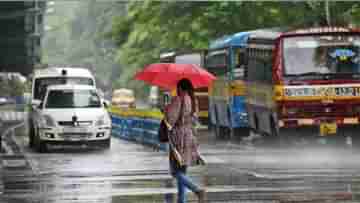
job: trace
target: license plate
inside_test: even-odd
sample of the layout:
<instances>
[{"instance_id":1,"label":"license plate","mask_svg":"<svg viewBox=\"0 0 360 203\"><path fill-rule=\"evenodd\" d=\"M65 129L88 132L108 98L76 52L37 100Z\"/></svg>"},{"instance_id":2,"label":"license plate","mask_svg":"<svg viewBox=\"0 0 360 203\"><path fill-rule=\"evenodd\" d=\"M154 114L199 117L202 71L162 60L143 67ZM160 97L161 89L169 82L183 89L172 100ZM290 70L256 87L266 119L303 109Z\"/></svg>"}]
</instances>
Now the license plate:
<instances>
[{"instance_id":1,"label":"license plate","mask_svg":"<svg viewBox=\"0 0 360 203\"><path fill-rule=\"evenodd\" d=\"M78 135L75 134L71 135L65 135L63 136L64 140L70 141L75 140L83 140L87 139L87 135Z\"/></svg>"},{"instance_id":2,"label":"license plate","mask_svg":"<svg viewBox=\"0 0 360 203\"><path fill-rule=\"evenodd\" d=\"M335 123L323 123L321 124L320 125L320 135L323 136L329 135L333 135L337 133L337 124Z\"/></svg>"},{"instance_id":3,"label":"license plate","mask_svg":"<svg viewBox=\"0 0 360 203\"><path fill-rule=\"evenodd\" d=\"M66 127L68 128L63 128L63 132L66 133L85 133L89 132L87 130L87 128L75 127Z\"/></svg>"}]
</instances>

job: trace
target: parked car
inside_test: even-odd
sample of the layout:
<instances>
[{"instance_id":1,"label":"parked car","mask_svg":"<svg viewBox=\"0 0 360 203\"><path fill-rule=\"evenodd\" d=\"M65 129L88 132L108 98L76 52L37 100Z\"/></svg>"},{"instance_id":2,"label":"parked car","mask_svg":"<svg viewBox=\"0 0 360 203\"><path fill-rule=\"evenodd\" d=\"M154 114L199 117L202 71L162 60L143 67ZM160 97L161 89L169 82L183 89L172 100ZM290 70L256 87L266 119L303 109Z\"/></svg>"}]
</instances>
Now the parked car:
<instances>
[{"instance_id":1,"label":"parked car","mask_svg":"<svg viewBox=\"0 0 360 203\"><path fill-rule=\"evenodd\" d=\"M129 89L121 88L123 89L118 89L113 92L112 99L112 105L124 108L130 108L128 107L135 108L135 98L133 90Z\"/></svg>"},{"instance_id":2,"label":"parked car","mask_svg":"<svg viewBox=\"0 0 360 203\"><path fill-rule=\"evenodd\" d=\"M7 104L8 101L7 98L3 97L0 97L0 105L4 105Z\"/></svg>"},{"instance_id":3,"label":"parked car","mask_svg":"<svg viewBox=\"0 0 360 203\"><path fill-rule=\"evenodd\" d=\"M53 85L48 87L43 102L40 100L33 100L33 104L35 111L33 120L34 131L35 129L34 135L29 138L36 150L40 152L47 151L47 144L85 144L93 146L98 146L106 148L110 148L111 132L111 120L109 115L102 100L98 95L95 87L84 85L73 85L67 84L65 85Z\"/></svg>"},{"instance_id":4,"label":"parked car","mask_svg":"<svg viewBox=\"0 0 360 203\"><path fill-rule=\"evenodd\" d=\"M5 97L0 97L0 105L13 104L17 103L16 102L13 98Z\"/></svg>"}]
</instances>

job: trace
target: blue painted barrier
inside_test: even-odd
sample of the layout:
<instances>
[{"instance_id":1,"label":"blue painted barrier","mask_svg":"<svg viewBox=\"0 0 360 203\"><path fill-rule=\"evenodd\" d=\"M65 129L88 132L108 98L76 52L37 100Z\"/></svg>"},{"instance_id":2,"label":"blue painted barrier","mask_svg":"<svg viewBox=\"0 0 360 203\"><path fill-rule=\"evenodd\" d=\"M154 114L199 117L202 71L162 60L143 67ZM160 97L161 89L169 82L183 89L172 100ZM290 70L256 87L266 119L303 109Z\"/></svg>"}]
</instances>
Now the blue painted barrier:
<instances>
[{"instance_id":1,"label":"blue painted barrier","mask_svg":"<svg viewBox=\"0 0 360 203\"><path fill-rule=\"evenodd\" d=\"M136 142L139 143L159 147L159 149L164 151L168 151L168 144L159 142L157 133L160 125L160 120L152 118L128 117L124 117L119 115L111 114L112 124L112 132L113 136L118 138Z\"/></svg>"}]
</instances>

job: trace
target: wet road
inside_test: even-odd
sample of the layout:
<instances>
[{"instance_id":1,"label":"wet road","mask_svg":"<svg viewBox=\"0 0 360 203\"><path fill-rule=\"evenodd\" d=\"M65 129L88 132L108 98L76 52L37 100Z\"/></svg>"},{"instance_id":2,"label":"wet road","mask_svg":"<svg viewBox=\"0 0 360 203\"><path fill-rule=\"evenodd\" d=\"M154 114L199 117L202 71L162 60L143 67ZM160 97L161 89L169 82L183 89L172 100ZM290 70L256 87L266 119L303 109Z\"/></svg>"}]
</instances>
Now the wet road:
<instances>
[{"instance_id":1,"label":"wet road","mask_svg":"<svg viewBox=\"0 0 360 203\"><path fill-rule=\"evenodd\" d=\"M3 156L3 167L2 172L4 183L4 190L0 198L0 202L15 203L55 203L82 202L91 203L164 202L165 194L173 194L177 192L168 170L168 163L166 153L153 151L150 147L142 146L115 138L112 139L112 146L110 150L80 148L53 148L50 153L39 154L27 147L27 139L21 127L16 130L7 132L7 147L12 150ZM360 150L341 148L335 150L334 147L316 147L306 148L300 147L281 149L268 148L212 139L208 133L204 132L200 137L201 149L208 163L206 167L197 167L191 168L190 173L195 182L205 188L208 193L209 202L337 202L360 202L359 192L360 188ZM196 196L190 195L191 202L196 202Z\"/></svg>"}]
</instances>

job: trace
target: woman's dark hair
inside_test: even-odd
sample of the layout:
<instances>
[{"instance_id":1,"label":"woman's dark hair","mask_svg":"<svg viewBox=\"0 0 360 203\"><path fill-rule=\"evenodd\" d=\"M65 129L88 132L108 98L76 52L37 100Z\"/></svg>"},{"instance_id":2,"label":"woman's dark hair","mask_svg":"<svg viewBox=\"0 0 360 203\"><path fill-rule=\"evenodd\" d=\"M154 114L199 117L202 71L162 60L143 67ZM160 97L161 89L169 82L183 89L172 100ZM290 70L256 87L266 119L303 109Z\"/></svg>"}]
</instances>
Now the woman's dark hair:
<instances>
[{"instance_id":1,"label":"woman's dark hair","mask_svg":"<svg viewBox=\"0 0 360 203\"><path fill-rule=\"evenodd\" d=\"M192 114L195 113L196 109L196 104L194 92L194 88L190 80L186 79L181 79L177 84L177 89L181 89L183 91L187 92L191 99L192 110L191 111Z\"/></svg>"},{"instance_id":2,"label":"woman's dark hair","mask_svg":"<svg viewBox=\"0 0 360 203\"><path fill-rule=\"evenodd\" d=\"M180 88L182 90L187 92L189 91L193 91L193 89L194 89L190 80L186 79L180 79L182 80L178 81L177 86L178 90Z\"/></svg>"}]
</instances>

